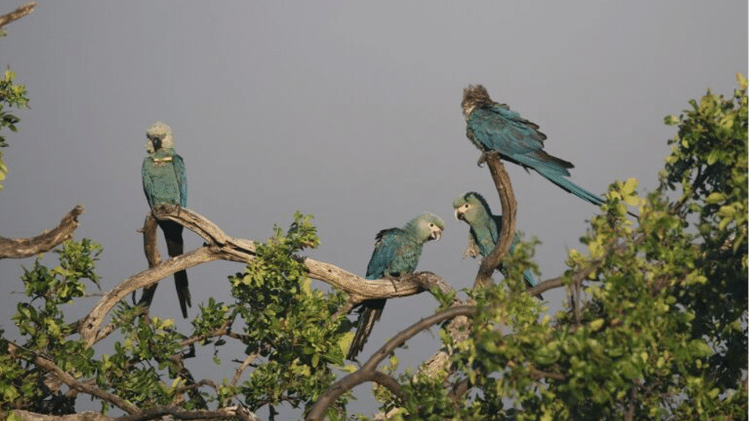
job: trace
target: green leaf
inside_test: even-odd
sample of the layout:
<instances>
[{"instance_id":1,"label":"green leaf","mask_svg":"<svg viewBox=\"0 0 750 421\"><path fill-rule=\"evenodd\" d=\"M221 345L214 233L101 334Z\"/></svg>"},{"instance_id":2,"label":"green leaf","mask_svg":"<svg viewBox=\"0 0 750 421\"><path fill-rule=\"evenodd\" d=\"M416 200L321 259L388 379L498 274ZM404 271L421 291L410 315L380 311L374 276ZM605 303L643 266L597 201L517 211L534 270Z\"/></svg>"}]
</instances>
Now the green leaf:
<instances>
[{"instance_id":1,"label":"green leaf","mask_svg":"<svg viewBox=\"0 0 750 421\"><path fill-rule=\"evenodd\" d=\"M715 192L709 195L704 201L708 204L713 204L725 201L726 199L725 195L723 193Z\"/></svg>"}]
</instances>

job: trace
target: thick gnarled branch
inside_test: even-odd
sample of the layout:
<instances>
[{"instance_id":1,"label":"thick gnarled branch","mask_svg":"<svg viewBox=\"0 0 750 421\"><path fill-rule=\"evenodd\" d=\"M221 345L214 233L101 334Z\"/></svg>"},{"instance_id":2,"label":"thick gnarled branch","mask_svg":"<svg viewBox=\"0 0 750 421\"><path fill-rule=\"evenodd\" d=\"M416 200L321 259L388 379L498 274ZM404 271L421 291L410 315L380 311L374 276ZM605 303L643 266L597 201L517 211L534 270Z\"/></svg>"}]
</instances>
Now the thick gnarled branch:
<instances>
[{"instance_id":1,"label":"thick gnarled branch","mask_svg":"<svg viewBox=\"0 0 750 421\"><path fill-rule=\"evenodd\" d=\"M113 289L104 295L87 316L77 324L79 332L89 345L101 340L110 330L101 328L106 316L118 302L138 289L150 287L171 274L199 264L217 260L224 260L245 263L255 258L255 243L251 240L234 238L227 235L217 226L201 215L187 208L176 209L168 207L161 207L150 212L145 221L143 230L148 242L156 241L156 222L148 218L152 213L155 220L166 219L179 223L202 237L206 241L202 247L162 262L154 245L145 247L148 253L153 253L147 259L156 265L130 277L121 282ZM421 273L405 276L396 280L367 280L331 264L304 257L299 257L308 270L308 276L335 286L350 295L350 301L356 304L366 299L377 298L393 298L414 295L424 291L423 285L438 285L444 289L447 285L436 275L429 273Z\"/></svg>"},{"instance_id":2,"label":"thick gnarled branch","mask_svg":"<svg viewBox=\"0 0 750 421\"><path fill-rule=\"evenodd\" d=\"M58 226L51 230L32 238L22 238L12 239L0 237L0 259L7 258L24 258L47 252L62 243L70 239L78 226L78 216L83 213L83 206L79 204L64 216Z\"/></svg>"}]
</instances>

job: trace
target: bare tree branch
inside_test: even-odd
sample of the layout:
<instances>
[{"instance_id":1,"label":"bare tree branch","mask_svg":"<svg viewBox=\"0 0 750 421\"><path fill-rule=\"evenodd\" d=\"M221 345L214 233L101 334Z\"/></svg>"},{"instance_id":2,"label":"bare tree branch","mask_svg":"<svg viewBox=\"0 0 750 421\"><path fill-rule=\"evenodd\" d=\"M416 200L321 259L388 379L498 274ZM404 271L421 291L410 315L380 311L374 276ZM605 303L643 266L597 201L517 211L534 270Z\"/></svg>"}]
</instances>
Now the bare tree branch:
<instances>
[{"instance_id":1,"label":"bare tree branch","mask_svg":"<svg viewBox=\"0 0 750 421\"><path fill-rule=\"evenodd\" d=\"M106 416L98 412L88 411L66 415L52 415L36 413L17 409L12 411L16 415L23 421L113 421L114 419Z\"/></svg>"},{"instance_id":2,"label":"bare tree branch","mask_svg":"<svg viewBox=\"0 0 750 421\"><path fill-rule=\"evenodd\" d=\"M152 268L161 263L161 257L157 247L156 232L157 222L152 213L148 212L141 232L143 233L144 255L145 253L148 263L148 267ZM144 288L142 296L139 302L141 304L147 309L149 308L156 290L158 283L156 283L146 288ZM133 296L133 300L135 303L135 296Z\"/></svg>"},{"instance_id":3,"label":"bare tree branch","mask_svg":"<svg viewBox=\"0 0 750 421\"><path fill-rule=\"evenodd\" d=\"M493 272L499 264L502 257L507 254L515 235L516 225L516 221L517 203L514 196L511 182L497 152L490 152L485 155L487 163L498 193L500 199L502 210L502 224L500 237L492 252L482 260L474 284L475 290L478 286L490 284Z\"/></svg>"},{"instance_id":4,"label":"bare tree branch","mask_svg":"<svg viewBox=\"0 0 750 421\"><path fill-rule=\"evenodd\" d=\"M24 5L20 6L15 10L11 12L4 15L0 16L0 27L2 27L29 14L33 11L36 6L36 2L31 2Z\"/></svg>"},{"instance_id":5,"label":"bare tree branch","mask_svg":"<svg viewBox=\"0 0 750 421\"><path fill-rule=\"evenodd\" d=\"M7 258L24 258L43 253L48 251L72 237L73 233L78 226L78 216L83 213L83 206L79 204L64 216L59 225L50 231L45 232L33 238L22 238L12 239L0 237L0 259Z\"/></svg>"},{"instance_id":6,"label":"bare tree branch","mask_svg":"<svg viewBox=\"0 0 750 421\"><path fill-rule=\"evenodd\" d=\"M176 209L158 208L152 211L154 218L171 220L181 224L201 236L207 242L203 246L180 256L161 262L152 267L126 279L104 295L85 318L77 322L77 330L90 346L105 337L111 331L107 329L100 329L107 315L118 302L136 290L152 286L169 275L202 263L218 260L225 260L246 263L255 257L255 243L249 240L230 237L209 220L187 208ZM421 282L440 285L439 276L429 273L418 273L395 279L367 280L333 265L304 257L298 258L307 268L309 277L328 283L346 292L354 303L373 298L391 298L415 295L424 291ZM151 235L155 238L156 224L151 222L147 216L143 230L144 236ZM153 247L152 255L148 258L150 262L160 262L158 251Z\"/></svg>"}]
</instances>

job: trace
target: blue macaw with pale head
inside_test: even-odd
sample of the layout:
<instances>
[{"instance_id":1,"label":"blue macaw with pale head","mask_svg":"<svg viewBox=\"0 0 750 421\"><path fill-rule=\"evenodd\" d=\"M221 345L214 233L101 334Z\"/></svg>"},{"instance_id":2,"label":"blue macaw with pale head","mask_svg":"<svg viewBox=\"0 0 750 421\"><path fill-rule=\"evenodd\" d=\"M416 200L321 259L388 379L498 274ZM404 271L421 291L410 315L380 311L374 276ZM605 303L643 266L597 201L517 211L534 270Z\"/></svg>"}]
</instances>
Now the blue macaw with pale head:
<instances>
[{"instance_id":1,"label":"blue macaw with pale head","mask_svg":"<svg viewBox=\"0 0 750 421\"><path fill-rule=\"evenodd\" d=\"M445 227L444 222L434 214L428 213L423 213L408 222L401 228L393 228L381 230L376 236L375 247L367 268L366 279L372 280L384 278L392 278L411 273L416 269L424 243L431 240L439 240ZM347 359L353 360L363 348L375 323L381 315L387 299L370 299L363 302L360 309L359 324L347 355Z\"/></svg>"},{"instance_id":2,"label":"blue macaw with pale head","mask_svg":"<svg viewBox=\"0 0 750 421\"><path fill-rule=\"evenodd\" d=\"M464 91L461 105L467 124L466 134L475 146L484 152L497 151L503 159L522 166L526 171L530 168L561 188L592 204L600 206L606 202L603 198L586 190L569 180L569 169L575 167L572 163L550 155L543 150L546 135L538 130L539 126L521 117L518 113L511 111L506 104L500 104L492 100L483 85L469 85Z\"/></svg>"},{"instance_id":3,"label":"blue macaw with pale head","mask_svg":"<svg viewBox=\"0 0 750 421\"><path fill-rule=\"evenodd\" d=\"M143 189L151 209L163 205L186 207L187 195L187 181L184 160L175 152L173 139L170 127L162 122L156 122L148 128L146 148L148 155L144 158L142 166L142 175ZM166 220L157 222L164 232L169 257L182 255L184 246L182 236L183 226L178 223ZM175 285L183 317L187 318L187 307L191 307L191 299L186 271L182 270L174 274ZM144 296L148 295L148 302L153 295L153 290L144 292Z\"/></svg>"},{"instance_id":4,"label":"blue macaw with pale head","mask_svg":"<svg viewBox=\"0 0 750 421\"><path fill-rule=\"evenodd\" d=\"M484 257L488 256L494 249L500 237L502 225L502 216L498 215L493 215L489 206L485 199L479 194L475 192L468 192L458 197L453 201L454 213L457 220L462 220L470 226L467 254L472 257L476 257L477 251ZM523 274L526 284L531 287L535 286L539 283L528 268ZM515 236L509 251L513 252L515 243L518 241L517 236ZM498 268L503 273L502 266Z\"/></svg>"}]
</instances>

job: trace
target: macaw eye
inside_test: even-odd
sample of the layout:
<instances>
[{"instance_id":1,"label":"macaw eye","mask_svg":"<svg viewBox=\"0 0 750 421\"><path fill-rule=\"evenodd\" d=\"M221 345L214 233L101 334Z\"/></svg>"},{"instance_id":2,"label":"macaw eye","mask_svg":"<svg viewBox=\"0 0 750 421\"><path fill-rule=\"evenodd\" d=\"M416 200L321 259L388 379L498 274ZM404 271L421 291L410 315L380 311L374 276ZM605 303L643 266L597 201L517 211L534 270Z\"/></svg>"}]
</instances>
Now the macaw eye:
<instances>
[{"instance_id":1,"label":"macaw eye","mask_svg":"<svg viewBox=\"0 0 750 421\"><path fill-rule=\"evenodd\" d=\"M470 205L467 203L463 205L463 208L468 209Z\"/></svg>"},{"instance_id":2,"label":"macaw eye","mask_svg":"<svg viewBox=\"0 0 750 421\"><path fill-rule=\"evenodd\" d=\"M431 228L435 226L434 225L433 223L429 223L429 227Z\"/></svg>"}]
</instances>

